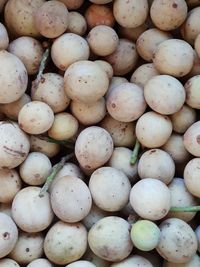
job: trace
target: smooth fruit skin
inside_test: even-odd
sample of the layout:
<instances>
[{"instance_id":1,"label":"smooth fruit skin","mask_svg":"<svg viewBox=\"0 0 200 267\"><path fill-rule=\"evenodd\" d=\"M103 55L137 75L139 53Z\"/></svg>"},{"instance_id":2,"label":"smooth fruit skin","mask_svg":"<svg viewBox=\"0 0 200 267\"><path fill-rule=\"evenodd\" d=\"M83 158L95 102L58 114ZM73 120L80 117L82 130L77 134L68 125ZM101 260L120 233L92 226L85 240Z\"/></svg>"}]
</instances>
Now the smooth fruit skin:
<instances>
[{"instance_id":1,"label":"smooth fruit skin","mask_svg":"<svg viewBox=\"0 0 200 267\"><path fill-rule=\"evenodd\" d=\"M132 225L131 234L131 239L134 245L139 249L143 251L149 251L155 248L158 244L160 236L160 231L157 225L154 223L148 220L142 220L138 221Z\"/></svg>"}]
</instances>

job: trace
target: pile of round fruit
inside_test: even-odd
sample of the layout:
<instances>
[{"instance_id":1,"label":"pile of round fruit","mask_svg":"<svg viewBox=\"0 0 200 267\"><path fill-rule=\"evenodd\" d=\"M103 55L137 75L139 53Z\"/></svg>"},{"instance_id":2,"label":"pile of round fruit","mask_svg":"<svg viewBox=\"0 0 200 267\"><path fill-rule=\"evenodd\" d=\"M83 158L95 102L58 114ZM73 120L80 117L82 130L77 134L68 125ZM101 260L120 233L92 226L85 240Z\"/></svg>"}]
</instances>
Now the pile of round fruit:
<instances>
[{"instance_id":1,"label":"pile of round fruit","mask_svg":"<svg viewBox=\"0 0 200 267\"><path fill-rule=\"evenodd\" d=\"M0 267L141 267L200 267L200 205L200 117L198 111L200 107L200 0L51 0L0 0L0 206Z\"/></svg>"}]
</instances>

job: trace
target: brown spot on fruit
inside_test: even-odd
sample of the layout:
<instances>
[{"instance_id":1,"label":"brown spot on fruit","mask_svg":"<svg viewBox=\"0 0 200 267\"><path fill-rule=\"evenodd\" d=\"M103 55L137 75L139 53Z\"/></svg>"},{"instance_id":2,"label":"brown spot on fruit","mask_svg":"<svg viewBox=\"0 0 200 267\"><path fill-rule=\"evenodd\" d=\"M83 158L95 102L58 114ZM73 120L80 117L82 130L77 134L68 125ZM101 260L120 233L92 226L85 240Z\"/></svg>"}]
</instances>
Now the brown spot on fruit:
<instances>
[{"instance_id":1,"label":"brown spot on fruit","mask_svg":"<svg viewBox=\"0 0 200 267\"><path fill-rule=\"evenodd\" d=\"M24 152L12 149L6 146L3 146L5 152L9 154L14 156L18 156L25 157L26 156L26 152L25 154Z\"/></svg>"},{"instance_id":2,"label":"brown spot on fruit","mask_svg":"<svg viewBox=\"0 0 200 267\"><path fill-rule=\"evenodd\" d=\"M175 3L173 3L172 7L175 8L177 8L178 5Z\"/></svg>"},{"instance_id":3,"label":"brown spot on fruit","mask_svg":"<svg viewBox=\"0 0 200 267\"><path fill-rule=\"evenodd\" d=\"M154 149L150 151L150 154L155 153L157 151Z\"/></svg>"},{"instance_id":4,"label":"brown spot on fruit","mask_svg":"<svg viewBox=\"0 0 200 267\"><path fill-rule=\"evenodd\" d=\"M116 106L113 102L111 106L113 107L111 108L113 108L117 107Z\"/></svg>"},{"instance_id":5,"label":"brown spot on fruit","mask_svg":"<svg viewBox=\"0 0 200 267\"><path fill-rule=\"evenodd\" d=\"M3 239L5 240L9 240L10 238L10 233L6 232L4 232L3 235Z\"/></svg>"},{"instance_id":6,"label":"brown spot on fruit","mask_svg":"<svg viewBox=\"0 0 200 267\"><path fill-rule=\"evenodd\" d=\"M43 83L45 82L45 79L42 75L41 80L40 82Z\"/></svg>"}]
</instances>

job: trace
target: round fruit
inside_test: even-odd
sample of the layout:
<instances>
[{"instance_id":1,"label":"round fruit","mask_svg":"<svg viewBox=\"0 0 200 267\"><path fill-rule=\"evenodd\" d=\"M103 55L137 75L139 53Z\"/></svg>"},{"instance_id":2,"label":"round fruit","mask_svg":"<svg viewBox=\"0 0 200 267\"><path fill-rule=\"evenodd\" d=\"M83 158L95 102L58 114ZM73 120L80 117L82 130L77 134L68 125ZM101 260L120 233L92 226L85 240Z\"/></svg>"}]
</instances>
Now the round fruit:
<instances>
[{"instance_id":1,"label":"round fruit","mask_svg":"<svg viewBox=\"0 0 200 267\"><path fill-rule=\"evenodd\" d=\"M140 220L138 221L132 225L131 232L131 239L135 247L143 251L148 251L152 250L157 247L160 237L160 230L156 224L150 221L146 220Z\"/></svg>"}]
</instances>

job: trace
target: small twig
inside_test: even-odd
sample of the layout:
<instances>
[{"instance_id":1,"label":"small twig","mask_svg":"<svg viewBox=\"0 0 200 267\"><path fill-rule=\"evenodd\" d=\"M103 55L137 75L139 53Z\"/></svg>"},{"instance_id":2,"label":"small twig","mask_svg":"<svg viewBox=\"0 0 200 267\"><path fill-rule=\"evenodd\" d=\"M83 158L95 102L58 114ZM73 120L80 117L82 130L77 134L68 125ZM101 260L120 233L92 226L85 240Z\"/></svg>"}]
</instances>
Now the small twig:
<instances>
[{"instance_id":1,"label":"small twig","mask_svg":"<svg viewBox=\"0 0 200 267\"><path fill-rule=\"evenodd\" d=\"M135 144L133 151L130 162L131 165L134 165L136 162L137 161L140 148L140 144L137 138Z\"/></svg>"},{"instance_id":2,"label":"small twig","mask_svg":"<svg viewBox=\"0 0 200 267\"><path fill-rule=\"evenodd\" d=\"M196 212L200 211L200 206L190 206L186 207L172 207L170 210L170 211L175 212Z\"/></svg>"},{"instance_id":3,"label":"small twig","mask_svg":"<svg viewBox=\"0 0 200 267\"><path fill-rule=\"evenodd\" d=\"M74 149L74 142L70 140L58 140L48 137L44 136L40 136L40 138L48 142L58 144L63 146L67 148Z\"/></svg>"},{"instance_id":4,"label":"small twig","mask_svg":"<svg viewBox=\"0 0 200 267\"><path fill-rule=\"evenodd\" d=\"M43 197L44 195L48 190L51 184L58 173L63 167L65 165L66 161L67 161L73 157L74 155L74 153L72 153L62 158L60 162L53 166L51 174L48 176L45 183L41 189L40 194L39 192L39 197Z\"/></svg>"},{"instance_id":5,"label":"small twig","mask_svg":"<svg viewBox=\"0 0 200 267\"><path fill-rule=\"evenodd\" d=\"M38 78L39 76L39 79L42 75L46 66L46 63L49 56L50 50L50 49L48 46L43 54L39 69L39 71L37 77Z\"/></svg>"},{"instance_id":6,"label":"small twig","mask_svg":"<svg viewBox=\"0 0 200 267\"><path fill-rule=\"evenodd\" d=\"M48 46L45 50L45 52L43 54L40 64L39 70L37 76L37 77L32 83L32 89L35 90L36 90L40 82L43 82L44 78L43 77L43 73L46 66L47 61L50 53L50 49Z\"/></svg>"}]
</instances>

